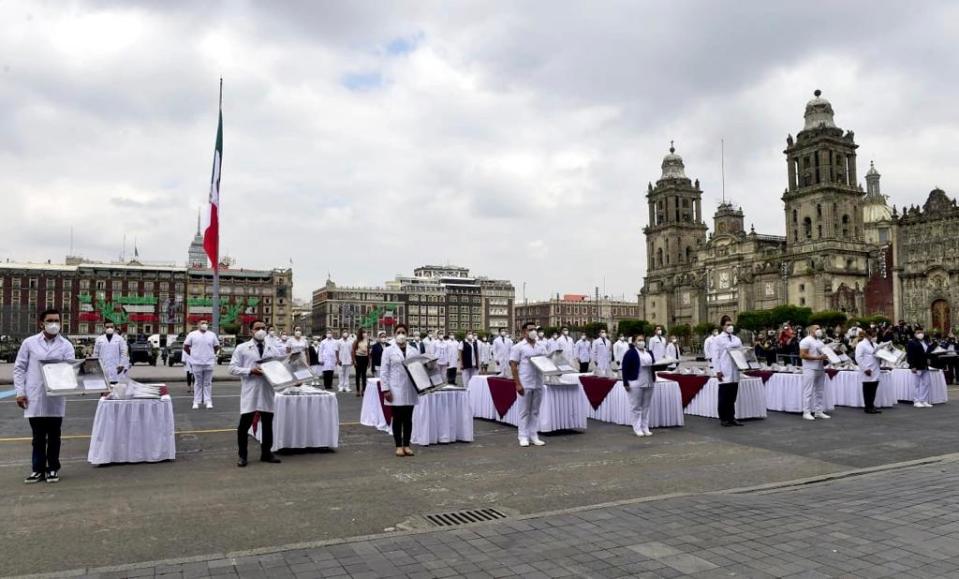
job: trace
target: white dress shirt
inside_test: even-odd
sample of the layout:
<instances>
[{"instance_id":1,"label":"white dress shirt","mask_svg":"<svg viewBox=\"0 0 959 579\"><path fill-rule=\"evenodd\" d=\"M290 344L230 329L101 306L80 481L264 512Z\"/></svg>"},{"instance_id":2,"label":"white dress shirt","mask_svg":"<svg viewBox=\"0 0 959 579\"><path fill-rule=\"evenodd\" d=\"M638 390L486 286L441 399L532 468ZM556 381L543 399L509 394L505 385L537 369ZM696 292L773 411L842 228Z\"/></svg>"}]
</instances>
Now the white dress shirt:
<instances>
[{"instance_id":1,"label":"white dress shirt","mask_svg":"<svg viewBox=\"0 0 959 579\"><path fill-rule=\"evenodd\" d=\"M195 330L189 333L184 343L184 347L190 346L190 354L189 352L192 367L214 366L216 359L215 348L221 345L215 333L209 330L205 332L199 330Z\"/></svg>"},{"instance_id":2,"label":"white dress shirt","mask_svg":"<svg viewBox=\"0 0 959 579\"><path fill-rule=\"evenodd\" d=\"M822 341L811 335L802 338L799 345L800 350L808 350L808 353L813 356L819 356L823 354L821 350L824 346ZM810 360L802 359L802 368L805 370L812 370L823 371L824 365L822 360Z\"/></svg>"},{"instance_id":3,"label":"white dress shirt","mask_svg":"<svg viewBox=\"0 0 959 579\"><path fill-rule=\"evenodd\" d=\"M407 358L420 355L419 350L407 344L404 352L399 345L394 344L384 350L382 358L382 364L380 372L381 383L380 388L383 392L391 392L393 400L387 404L395 406L408 406L417 404L419 395L406 368L404 363Z\"/></svg>"},{"instance_id":4,"label":"white dress shirt","mask_svg":"<svg viewBox=\"0 0 959 579\"><path fill-rule=\"evenodd\" d=\"M538 342L534 344L530 344L528 340L523 340L512 347L509 358L510 362L517 362L520 382L524 389L535 389L542 388L544 384L542 373L530 362L530 358L534 356L547 354L545 344Z\"/></svg>"}]
</instances>

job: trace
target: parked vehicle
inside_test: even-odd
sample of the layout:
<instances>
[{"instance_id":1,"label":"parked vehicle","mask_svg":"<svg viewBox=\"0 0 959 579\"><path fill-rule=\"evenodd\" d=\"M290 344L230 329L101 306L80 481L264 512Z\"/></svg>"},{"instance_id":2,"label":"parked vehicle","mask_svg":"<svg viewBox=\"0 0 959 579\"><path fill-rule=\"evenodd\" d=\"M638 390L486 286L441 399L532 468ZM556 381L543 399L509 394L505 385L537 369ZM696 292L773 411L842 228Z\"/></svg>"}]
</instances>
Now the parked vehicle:
<instances>
[{"instance_id":1,"label":"parked vehicle","mask_svg":"<svg viewBox=\"0 0 959 579\"><path fill-rule=\"evenodd\" d=\"M0 361L8 363L13 363L16 359L21 342L21 340L13 338L9 336L0 336Z\"/></svg>"},{"instance_id":2,"label":"parked vehicle","mask_svg":"<svg viewBox=\"0 0 959 579\"><path fill-rule=\"evenodd\" d=\"M139 362L147 363L152 366L157 366L158 351L145 335L138 335L133 343L129 343L129 353L131 367Z\"/></svg>"},{"instance_id":3,"label":"parked vehicle","mask_svg":"<svg viewBox=\"0 0 959 579\"><path fill-rule=\"evenodd\" d=\"M183 343L181 339L167 344L167 350L166 365L171 367L177 364L183 364Z\"/></svg>"},{"instance_id":4,"label":"parked vehicle","mask_svg":"<svg viewBox=\"0 0 959 579\"><path fill-rule=\"evenodd\" d=\"M236 346L236 336L229 335L220 337L221 346L217 358L217 364L229 363Z\"/></svg>"}]
</instances>

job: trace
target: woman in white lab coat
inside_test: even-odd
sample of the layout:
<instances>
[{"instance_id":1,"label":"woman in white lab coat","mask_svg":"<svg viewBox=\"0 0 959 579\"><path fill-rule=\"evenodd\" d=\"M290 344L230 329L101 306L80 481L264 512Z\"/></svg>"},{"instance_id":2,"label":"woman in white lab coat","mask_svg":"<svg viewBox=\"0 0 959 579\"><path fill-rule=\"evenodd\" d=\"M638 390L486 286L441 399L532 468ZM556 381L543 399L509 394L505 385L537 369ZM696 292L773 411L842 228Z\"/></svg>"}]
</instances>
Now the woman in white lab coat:
<instances>
[{"instance_id":1,"label":"woman in white lab coat","mask_svg":"<svg viewBox=\"0 0 959 579\"><path fill-rule=\"evenodd\" d=\"M868 328L859 333L862 337L855 350L855 360L858 367L862 386L865 412L871 414L878 414L882 412L875 407L875 400L880 378L880 362L875 356L876 349L875 340L875 330Z\"/></svg>"},{"instance_id":2,"label":"woman in white lab coat","mask_svg":"<svg viewBox=\"0 0 959 579\"><path fill-rule=\"evenodd\" d=\"M415 455L410 447L413 410L418 401L418 393L404 365L405 359L420 355L419 350L407 343L407 328L405 324L398 324L394 331L394 342L383 353L380 375L381 381L380 388L384 395L386 401L392 408L392 428L396 450L395 454L399 457Z\"/></svg>"},{"instance_id":3,"label":"woman in white lab coat","mask_svg":"<svg viewBox=\"0 0 959 579\"><path fill-rule=\"evenodd\" d=\"M622 369L623 383L630 400L633 417L633 430L638 437L652 436L649 424L651 401L654 390L654 380L652 368L653 357L646 349L645 336L637 336L635 341L630 341L629 348L624 356Z\"/></svg>"}]
</instances>

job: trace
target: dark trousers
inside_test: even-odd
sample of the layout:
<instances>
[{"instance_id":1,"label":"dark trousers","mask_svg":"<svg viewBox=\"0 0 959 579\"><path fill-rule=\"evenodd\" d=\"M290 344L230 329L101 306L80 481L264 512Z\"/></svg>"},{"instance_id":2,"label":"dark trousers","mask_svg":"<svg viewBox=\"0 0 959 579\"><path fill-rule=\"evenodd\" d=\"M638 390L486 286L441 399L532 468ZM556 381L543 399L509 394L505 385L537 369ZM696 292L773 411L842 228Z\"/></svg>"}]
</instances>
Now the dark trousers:
<instances>
[{"instance_id":1,"label":"dark trousers","mask_svg":"<svg viewBox=\"0 0 959 579\"><path fill-rule=\"evenodd\" d=\"M395 445L397 448L408 447L410 444L412 429L412 419L414 406L392 406L392 428Z\"/></svg>"},{"instance_id":2,"label":"dark trousers","mask_svg":"<svg viewBox=\"0 0 959 579\"><path fill-rule=\"evenodd\" d=\"M359 393L363 393L365 389L366 383L367 370L369 363L369 356L356 356L356 370L355 374L356 390Z\"/></svg>"},{"instance_id":3,"label":"dark trousers","mask_svg":"<svg viewBox=\"0 0 959 579\"><path fill-rule=\"evenodd\" d=\"M447 369L447 380L448 384L455 385L456 380L457 368L453 366Z\"/></svg>"},{"instance_id":4,"label":"dark trousers","mask_svg":"<svg viewBox=\"0 0 959 579\"><path fill-rule=\"evenodd\" d=\"M878 381L862 382L864 403L865 409L868 410L875 409L875 400L879 383Z\"/></svg>"},{"instance_id":5,"label":"dark trousers","mask_svg":"<svg viewBox=\"0 0 959 579\"><path fill-rule=\"evenodd\" d=\"M326 370L322 372L323 376L324 389L330 389L332 388L334 372L331 370Z\"/></svg>"},{"instance_id":6,"label":"dark trousers","mask_svg":"<svg viewBox=\"0 0 959 579\"><path fill-rule=\"evenodd\" d=\"M579 372L582 373L588 373L589 369L589 362L580 362L579 365Z\"/></svg>"},{"instance_id":7,"label":"dark trousers","mask_svg":"<svg viewBox=\"0 0 959 579\"><path fill-rule=\"evenodd\" d=\"M261 457L266 457L272 454L273 434L272 424L274 414L267 412L259 412L260 418L258 426L262 433L261 452ZM255 412L241 414L237 433L238 449L239 457L245 459L248 457L248 440L249 436L248 432L253 423Z\"/></svg>"},{"instance_id":8,"label":"dark trousers","mask_svg":"<svg viewBox=\"0 0 959 579\"><path fill-rule=\"evenodd\" d=\"M195 379L193 373L187 370L186 375L186 380L188 388L192 387L195 381Z\"/></svg>"},{"instance_id":9,"label":"dark trousers","mask_svg":"<svg viewBox=\"0 0 959 579\"><path fill-rule=\"evenodd\" d=\"M32 417L28 419L32 432L32 471L43 473L49 471L58 470L62 467L59 458L60 453L62 417Z\"/></svg>"},{"instance_id":10,"label":"dark trousers","mask_svg":"<svg viewBox=\"0 0 959 579\"><path fill-rule=\"evenodd\" d=\"M738 382L731 382L729 383L720 383L718 389L718 402L717 409L721 422L725 423L735 421L735 403L738 396Z\"/></svg>"}]
</instances>

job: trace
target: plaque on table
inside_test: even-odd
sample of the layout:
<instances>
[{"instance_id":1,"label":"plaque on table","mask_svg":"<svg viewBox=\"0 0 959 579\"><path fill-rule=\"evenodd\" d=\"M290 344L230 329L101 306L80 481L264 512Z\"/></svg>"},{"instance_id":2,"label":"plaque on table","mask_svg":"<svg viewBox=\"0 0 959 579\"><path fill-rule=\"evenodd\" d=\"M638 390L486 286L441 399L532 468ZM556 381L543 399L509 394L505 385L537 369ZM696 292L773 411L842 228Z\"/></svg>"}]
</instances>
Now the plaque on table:
<instances>
[{"instance_id":1,"label":"plaque on table","mask_svg":"<svg viewBox=\"0 0 959 579\"><path fill-rule=\"evenodd\" d=\"M905 352L897 348L890 342L885 342L887 343L880 344L875 351L874 356L892 367L899 367L905 360L906 356Z\"/></svg>"},{"instance_id":2,"label":"plaque on table","mask_svg":"<svg viewBox=\"0 0 959 579\"><path fill-rule=\"evenodd\" d=\"M441 388L447 383L447 379L443 372L436 364L437 358L430 355L420 354L405 358L404 365L406 370L416 389L419 394L425 394L437 389Z\"/></svg>"},{"instance_id":3,"label":"plaque on table","mask_svg":"<svg viewBox=\"0 0 959 579\"><path fill-rule=\"evenodd\" d=\"M563 373L576 373L579 371L573 367L567 359L562 351L563 350L556 350L550 355L550 359L557 368Z\"/></svg>"},{"instance_id":4,"label":"plaque on table","mask_svg":"<svg viewBox=\"0 0 959 579\"><path fill-rule=\"evenodd\" d=\"M295 376L290 356L264 358L258 362L258 366L262 372L264 377L275 391L281 391L289 387L298 385L304 381Z\"/></svg>"},{"instance_id":5,"label":"plaque on table","mask_svg":"<svg viewBox=\"0 0 959 579\"><path fill-rule=\"evenodd\" d=\"M98 357L79 360L40 360L41 372L47 396L63 396L71 394L96 393L105 393L110 391L107 374Z\"/></svg>"},{"instance_id":6,"label":"plaque on table","mask_svg":"<svg viewBox=\"0 0 959 579\"><path fill-rule=\"evenodd\" d=\"M834 350L832 345L826 345L821 348L822 354L826 356L828 363L834 365L840 365L843 361L838 353Z\"/></svg>"},{"instance_id":7,"label":"plaque on table","mask_svg":"<svg viewBox=\"0 0 959 579\"><path fill-rule=\"evenodd\" d=\"M760 369L761 365L756 356L754 349L743 347L731 348L727 350L738 370L743 371Z\"/></svg>"},{"instance_id":8,"label":"plaque on table","mask_svg":"<svg viewBox=\"0 0 959 579\"><path fill-rule=\"evenodd\" d=\"M661 359L655 361L650 365L655 369L660 369L658 370L667 369L677 365L681 362L679 359L667 356Z\"/></svg>"},{"instance_id":9,"label":"plaque on table","mask_svg":"<svg viewBox=\"0 0 959 579\"><path fill-rule=\"evenodd\" d=\"M311 381L317 378L316 375L308 364L306 359L301 355L294 354L290 358L289 366L295 379L301 382Z\"/></svg>"}]
</instances>

